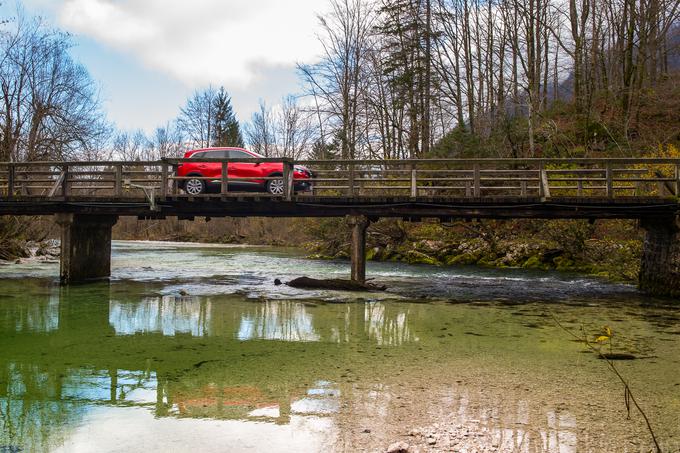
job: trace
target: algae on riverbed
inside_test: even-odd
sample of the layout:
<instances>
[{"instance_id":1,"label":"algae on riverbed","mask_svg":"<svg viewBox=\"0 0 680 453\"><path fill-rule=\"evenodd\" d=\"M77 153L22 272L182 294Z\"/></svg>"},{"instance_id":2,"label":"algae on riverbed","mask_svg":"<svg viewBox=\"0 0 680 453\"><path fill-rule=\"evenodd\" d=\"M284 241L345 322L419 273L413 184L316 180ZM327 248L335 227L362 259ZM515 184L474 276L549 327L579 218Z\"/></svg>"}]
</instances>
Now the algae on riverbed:
<instances>
[{"instance_id":1,"label":"algae on riverbed","mask_svg":"<svg viewBox=\"0 0 680 453\"><path fill-rule=\"evenodd\" d=\"M252 447L261 449L266 438L282 451L344 451L384 449L397 438L427 445L429 437L406 436L413 428L429 433L439 423L438 442L465 441L464 430L485 433L487 445L524 439L536 451L570 451L565 445L575 445L579 451L599 451L594 440L606 433L609 445L622 452L632 439L645 446L646 434L638 416L626 421L620 386L607 375L601 361L565 336L548 315L553 312L566 326L595 333L605 324L617 331L616 352L634 354L640 358L620 365L646 407L661 439L671 440L679 435L675 416L680 408L676 370L680 362L678 320L673 311L641 306L650 301L626 287L585 280L545 278L515 270L452 275L442 268L373 263L371 271L390 283L390 293L352 295L290 292L294 289L277 289L256 263L273 263L284 278L301 269L326 278L346 270L342 263L306 261L286 250L116 243L112 283L63 288L41 275L53 272L54 264L35 264L5 271L0 302L0 405L3 409L0 445L16 445L28 451L75 451L86 448L102 451L153 445L181 451ZM569 292L569 287L580 287L580 298ZM547 442L545 436L558 436L562 441ZM176 262L188 263L182 270L173 267ZM525 288L533 280L533 294ZM192 295L180 296L180 287Z\"/></svg>"}]
</instances>

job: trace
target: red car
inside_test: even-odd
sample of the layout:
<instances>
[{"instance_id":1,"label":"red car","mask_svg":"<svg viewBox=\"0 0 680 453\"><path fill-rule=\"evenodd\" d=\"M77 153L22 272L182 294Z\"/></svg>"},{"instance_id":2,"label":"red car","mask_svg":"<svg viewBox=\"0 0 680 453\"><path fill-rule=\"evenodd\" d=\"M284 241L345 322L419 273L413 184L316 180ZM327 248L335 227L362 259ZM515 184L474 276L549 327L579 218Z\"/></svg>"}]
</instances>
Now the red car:
<instances>
[{"instance_id":1,"label":"red car","mask_svg":"<svg viewBox=\"0 0 680 453\"><path fill-rule=\"evenodd\" d=\"M258 179L261 178L283 176L283 162L251 163L235 163L229 162L227 168L229 189L246 190L262 190L274 195L284 195L284 183L282 179L268 180ZM184 162L177 165L177 176L189 178L180 180L179 187L190 195L197 195L211 191L219 191L221 186L222 163L191 162ZM256 159L265 157L254 152L239 148L207 148L188 151L184 154L184 159ZM294 165L294 190L299 191L310 190L312 174L310 170L302 166ZM230 178L253 178L251 179L232 179ZM215 179L198 179L202 177ZM191 179L192 175L198 178Z\"/></svg>"}]
</instances>

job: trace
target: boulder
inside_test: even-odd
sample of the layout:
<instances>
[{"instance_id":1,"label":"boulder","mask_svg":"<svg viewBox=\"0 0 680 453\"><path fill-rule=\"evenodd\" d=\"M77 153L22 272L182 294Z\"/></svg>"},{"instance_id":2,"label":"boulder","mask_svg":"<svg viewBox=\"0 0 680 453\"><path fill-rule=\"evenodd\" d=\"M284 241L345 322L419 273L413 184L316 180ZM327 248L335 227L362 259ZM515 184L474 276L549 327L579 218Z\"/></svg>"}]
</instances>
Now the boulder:
<instances>
[{"instance_id":1,"label":"boulder","mask_svg":"<svg viewBox=\"0 0 680 453\"><path fill-rule=\"evenodd\" d=\"M347 291L382 291L386 290L386 286L341 279L317 279L306 277L299 277L288 282L287 285L294 288L303 289L325 289Z\"/></svg>"}]
</instances>

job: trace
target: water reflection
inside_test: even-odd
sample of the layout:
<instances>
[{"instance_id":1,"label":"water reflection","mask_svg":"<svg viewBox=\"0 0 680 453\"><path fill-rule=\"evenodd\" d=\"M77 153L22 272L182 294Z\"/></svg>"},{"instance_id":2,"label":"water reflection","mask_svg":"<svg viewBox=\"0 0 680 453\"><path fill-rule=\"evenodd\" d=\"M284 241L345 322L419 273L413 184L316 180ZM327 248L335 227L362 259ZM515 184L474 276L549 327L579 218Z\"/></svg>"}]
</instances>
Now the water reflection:
<instances>
[{"instance_id":1,"label":"water reflection","mask_svg":"<svg viewBox=\"0 0 680 453\"><path fill-rule=\"evenodd\" d=\"M254 303L227 297L193 297L159 296L143 298L137 302L132 301L112 300L108 308L108 320L117 335L127 335L157 333L167 336L186 334L196 337L211 336L231 336L241 341L258 340L274 340L292 342L351 342L355 335L365 337L378 344L395 346L408 342L419 341L409 326L409 310L403 306L381 302L368 302L360 304L344 304L317 310L318 303L282 300L265 300Z\"/></svg>"},{"instance_id":2,"label":"water reflection","mask_svg":"<svg viewBox=\"0 0 680 453\"><path fill-rule=\"evenodd\" d=\"M167 336L173 336L180 333L196 336L202 336L207 334L207 327L210 321L211 304L209 299L189 297L162 296L164 297L145 297L138 303L128 303L112 300L109 307L109 322L118 335L129 335L139 333L161 333Z\"/></svg>"},{"instance_id":3,"label":"water reflection","mask_svg":"<svg viewBox=\"0 0 680 453\"><path fill-rule=\"evenodd\" d=\"M247 340L258 339L292 341L320 341L320 335L314 330L313 317L308 311L307 307L300 303L280 301L266 301L249 313L242 315L239 328L236 335L239 340Z\"/></svg>"}]
</instances>

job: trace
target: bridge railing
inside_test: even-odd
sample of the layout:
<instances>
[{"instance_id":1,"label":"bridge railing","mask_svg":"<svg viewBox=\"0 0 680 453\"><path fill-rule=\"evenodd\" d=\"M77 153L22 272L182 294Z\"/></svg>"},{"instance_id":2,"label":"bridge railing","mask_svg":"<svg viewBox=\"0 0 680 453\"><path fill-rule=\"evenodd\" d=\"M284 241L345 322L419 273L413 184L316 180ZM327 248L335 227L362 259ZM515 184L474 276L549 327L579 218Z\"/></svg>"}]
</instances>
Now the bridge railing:
<instances>
[{"instance_id":1,"label":"bridge railing","mask_svg":"<svg viewBox=\"0 0 680 453\"><path fill-rule=\"evenodd\" d=\"M167 159L158 161L54 162L0 163L0 197L7 199L18 198L80 198L203 197L222 196L271 196L255 191L246 191L238 184L245 182L260 188L268 181L276 180L284 182L283 198L312 196L323 197L402 197L463 198L508 197L534 198L569 197L613 198L617 197L676 197L680 195L680 159L647 158L643 159L470 159L374 160L295 160L284 158L257 159ZM191 176L213 183L213 193L189 196L181 189L187 177L177 176L177 166L186 162L218 166L211 176ZM264 177L238 175L230 171L230 163L243 163L255 166L273 162L282 163L282 169ZM298 192L300 180L295 175L295 166L306 166L313 175L306 180L312 189Z\"/></svg>"}]
</instances>

